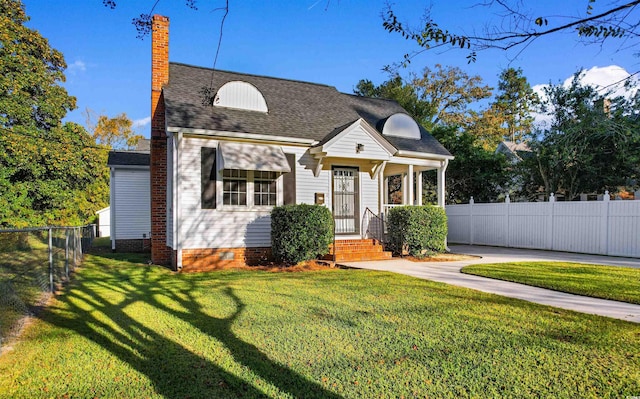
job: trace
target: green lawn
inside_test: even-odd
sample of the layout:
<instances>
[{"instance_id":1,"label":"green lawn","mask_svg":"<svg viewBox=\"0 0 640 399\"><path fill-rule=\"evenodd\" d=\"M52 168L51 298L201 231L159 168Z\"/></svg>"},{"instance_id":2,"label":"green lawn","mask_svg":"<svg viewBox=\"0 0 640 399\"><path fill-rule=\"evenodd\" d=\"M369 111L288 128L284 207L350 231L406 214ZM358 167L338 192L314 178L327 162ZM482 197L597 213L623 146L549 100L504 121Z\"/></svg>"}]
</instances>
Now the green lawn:
<instances>
[{"instance_id":1,"label":"green lawn","mask_svg":"<svg viewBox=\"0 0 640 399\"><path fill-rule=\"evenodd\" d=\"M520 262L516 263L485 264L468 266L461 269L464 273L521 283L568 293L640 304L640 269L560 262Z\"/></svg>"},{"instance_id":2,"label":"green lawn","mask_svg":"<svg viewBox=\"0 0 640 399\"><path fill-rule=\"evenodd\" d=\"M69 286L26 331L13 350L0 357L0 398L235 398L239 397L326 398L472 397L555 398L624 397L640 395L640 325L612 319L566 311L395 274L357 270L333 270L298 273L275 273L255 271L230 271L196 274L173 274L165 269L144 264L144 255L89 255Z\"/></svg>"}]
</instances>

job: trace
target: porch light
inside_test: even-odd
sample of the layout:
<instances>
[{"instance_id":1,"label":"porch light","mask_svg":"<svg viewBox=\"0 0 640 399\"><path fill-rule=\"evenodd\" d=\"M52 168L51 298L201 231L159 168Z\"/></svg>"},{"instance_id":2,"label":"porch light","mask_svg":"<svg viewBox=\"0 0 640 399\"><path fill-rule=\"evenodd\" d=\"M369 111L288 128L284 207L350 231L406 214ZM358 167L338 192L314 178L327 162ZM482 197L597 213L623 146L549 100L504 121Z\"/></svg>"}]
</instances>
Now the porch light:
<instances>
[{"instance_id":1,"label":"porch light","mask_svg":"<svg viewBox=\"0 0 640 399\"><path fill-rule=\"evenodd\" d=\"M364 144L356 144L356 153L360 153L360 152L364 151Z\"/></svg>"}]
</instances>

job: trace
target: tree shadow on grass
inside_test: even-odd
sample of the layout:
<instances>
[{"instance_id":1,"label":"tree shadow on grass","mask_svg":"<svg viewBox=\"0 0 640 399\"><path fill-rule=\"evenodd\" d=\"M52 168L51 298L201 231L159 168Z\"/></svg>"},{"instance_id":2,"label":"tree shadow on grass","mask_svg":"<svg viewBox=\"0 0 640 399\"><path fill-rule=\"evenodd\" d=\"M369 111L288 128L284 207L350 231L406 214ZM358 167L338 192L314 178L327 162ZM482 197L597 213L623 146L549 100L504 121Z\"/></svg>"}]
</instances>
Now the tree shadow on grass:
<instances>
[{"instance_id":1,"label":"tree shadow on grass","mask_svg":"<svg viewBox=\"0 0 640 399\"><path fill-rule=\"evenodd\" d=\"M222 285L215 287L218 294L222 293L233 305L234 309L227 317L214 317L206 313L205 308L193 297L193 292L198 292L198 278L182 278L174 275L153 273L150 267L141 267L133 277L129 266L124 272L107 265L98 257L93 257L92 261L98 267L104 267L104 274L100 278L79 276L59 299L60 307L48 310L40 316L47 322L71 330L96 343L142 374L146 375L153 384L154 391L167 398L189 397L202 398L267 397L267 395L250 381L236 375L173 339L145 325L143 320L130 316L127 307L141 302L173 317L188 324L198 332L219 341L233 358L240 368L246 367L259 379L279 389L278 396L288 396L300 398L339 398L339 396L304 376L271 359L255 346L237 337L232 330L234 322L244 311L246 306L230 287ZM105 294L110 291L117 293L107 298ZM179 330L177 326L169 325L163 327Z\"/></svg>"}]
</instances>

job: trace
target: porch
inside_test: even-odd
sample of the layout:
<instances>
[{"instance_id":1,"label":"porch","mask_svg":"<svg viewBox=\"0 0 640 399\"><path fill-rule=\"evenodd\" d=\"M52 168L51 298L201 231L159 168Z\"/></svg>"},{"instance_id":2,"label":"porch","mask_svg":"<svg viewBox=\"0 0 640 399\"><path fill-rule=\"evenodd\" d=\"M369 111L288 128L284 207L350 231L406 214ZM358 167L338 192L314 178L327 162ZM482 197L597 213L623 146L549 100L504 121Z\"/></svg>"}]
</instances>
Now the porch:
<instances>
[{"instance_id":1,"label":"porch","mask_svg":"<svg viewBox=\"0 0 640 399\"><path fill-rule=\"evenodd\" d=\"M448 160L441 160L436 167L426 165L421 161L416 165L412 163L381 163L377 168L377 172L370 177L376 184L377 191L376 196L377 208L364 207L364 210L358 211L360 203L364 203L366 193L358 192L358 187L364 187L363 182L357 182L357 173L347 173L350 169L342 168L334 168L332 174L332 209L335 226L335 240L329 256L333 261L366 261L392 259L391 251L386 251L387 237L387 229L386 222L389 210L395 207L423 205L423 173L435 170L437 177L437 205L444 208L444 185ZM363 179L370 179L365 173Z\"/></svg>"},{"instance_id":2,"label":"porch","mask_svg":"<svg viewBox=\"0 0 640 399\"><path fill-rule=\"evenodd\" d=\"M358 251L378 252L375 246L384 243L384 221L388 210L397 205L423 205L423 174L428 171L436 170L437 204L444 208L445 190L445 175L449 160L454 157L407 115L403 113L397 113L390 116L375 128L363 119L359 119L350 124L338 128L309 150L314 176L319 177L325 173L329 173L329 192L325 202L333 212L335 237L334 256L338 256L341 251L349 251L351 247L346 240L374 240L369 249L358 248ZM361 242L353 246L361 246Z\"/></svg>"}]
</instances>

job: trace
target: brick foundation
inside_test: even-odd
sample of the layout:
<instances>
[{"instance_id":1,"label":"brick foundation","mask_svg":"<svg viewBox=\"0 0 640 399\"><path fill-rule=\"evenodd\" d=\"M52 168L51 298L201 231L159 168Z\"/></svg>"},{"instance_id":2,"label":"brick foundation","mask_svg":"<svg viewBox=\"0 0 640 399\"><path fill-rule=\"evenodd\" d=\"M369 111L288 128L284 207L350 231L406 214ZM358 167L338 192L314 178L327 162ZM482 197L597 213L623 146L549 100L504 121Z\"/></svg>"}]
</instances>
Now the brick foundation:
<instances>
[{"instance_id":1,"label":"brick foundation","mask_svg":"<svg viewBox=\"0 0 640 399\"><path fill-rule=\"evenodd\" d=\"M200 249L182 249L182 272L198 272L216 270L228 268L250 266L254 266L266 263L272 260L271 248L267 247L262 247L258 248L222 248Z\"/></svg>"},{"instance_id":2,"label":"brick foundation","mask_svg":"<svg viewBox=\"0 0 640 399\"><path fill-rule=\"evenodd\" d=\"M151 246L150 239L123 239L119 240L115 240L115 252L138 253L149 253L151 250Z\"/></svg>"}]
</instances>

